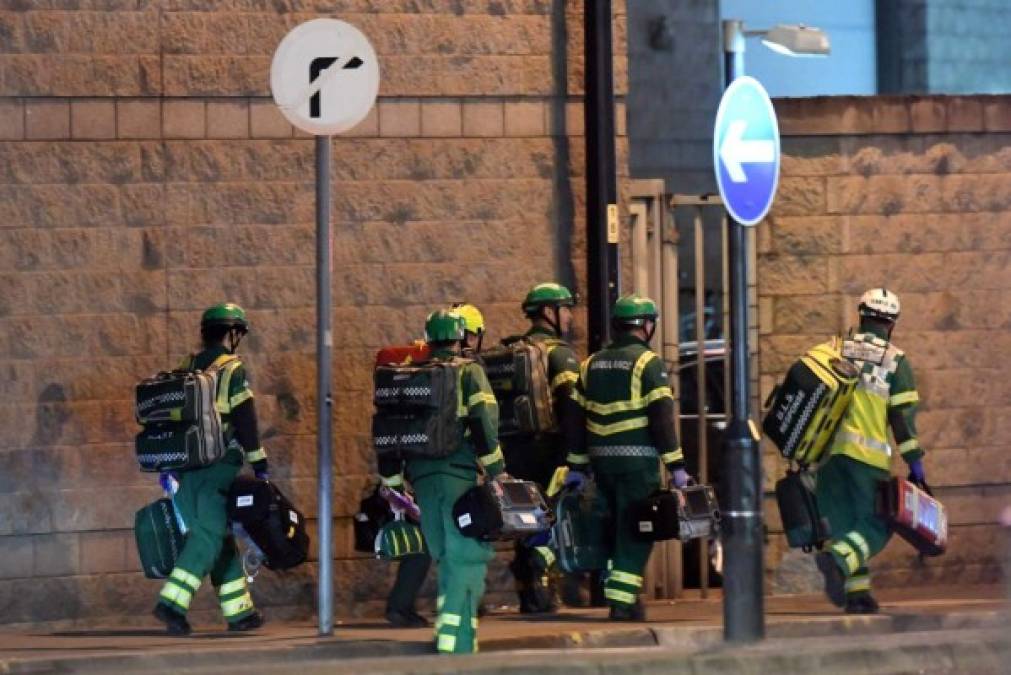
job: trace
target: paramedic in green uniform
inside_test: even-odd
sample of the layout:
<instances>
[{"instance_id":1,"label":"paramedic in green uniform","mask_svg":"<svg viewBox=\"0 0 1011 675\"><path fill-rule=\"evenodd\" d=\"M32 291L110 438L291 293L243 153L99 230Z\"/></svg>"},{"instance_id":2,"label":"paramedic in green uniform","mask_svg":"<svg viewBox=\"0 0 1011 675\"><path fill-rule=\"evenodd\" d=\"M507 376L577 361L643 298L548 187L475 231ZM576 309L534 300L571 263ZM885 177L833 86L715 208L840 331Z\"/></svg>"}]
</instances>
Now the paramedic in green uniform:
<instances>
[{"instance_id":1,"label":"paramedic in green uniform","mask_svg":"<svg viewBox=\"0 0 1011 675\"><path fill-rule=\"evenodd\" d=\"M609 602L611 620L641 621L645 619L645 611L638 597L643 583L643 573L653 545L635 538L631 530L629 508L661 488L659 461L663 462L668 471L671 487L684 488L689 482L682 450L676 438L674 423L674 401L664 362L649 346L660 313L652 299L636 295L618 298L612 313L613 342L581 364L580 376L573 394L585 418L582 424L566 424L570 472L566 485L581 485L591 464L598 488L608 501L615 529L611 565L605 584L604 594Z\"/></svg>"},{"instance_id":2,"label":"paramedic in green uniform","mask_svg":"<svg viewBox=\"0 0 1011 675\"><path fill-rule=\"evenodd\" d=\"M413 459L407 462L405 472L402 463L394 460L381 462L379 468L383 485L403 490L405 475L415 492L420 510L422 531L431 555L437 563L438 589L435 646L439 653L472 653L477 651L478 607L484 593L487 563L494 556L491 544L462 536L452 515L453 507L458 498L477 483L482 470L492 479L502 473L505 467L497 436L498 407L484 371L476 362L459 357L466 330L464 318L449 310L439 310L429 315L425 325L426 339L431 349L433 360L458 360L460 364L458 385L460 393L458 413L465 429L453 454L441 459Z\"/></svg>"},{"instance_id":3,"label":"paramedic in green uniform","mask_svg":"<svg viewBox=\"0 0 1011 675\"><path fill-rule=\"evenodd\" d=\"M548 377L555 417L559 424L576 406L571 394L579 375L579 363L571 347L563 338L571 328L574 297L567 288L557 283L539 283L528 291L521 308L531 325L523 337L530 341L540 343L547 353ZM557 608L546 578L556 558L544 536L536 536L531 540L518 540L515 545L515 556L509 568L515 578L521 613L544 613L553 611ZM534 435L512 435L502 438L502 447L512 477L537 482L542 492L546 491L556 467L565 463L564 440L559 432L547 432Z\"/></svg>"},{"instance_id":4,"label":"paramedic in green uniform","mask_svg":"<svg viewBox=\"0 0 1011 675\"><path fill-rule=\"evenodd\" d=\"M191 631L186 615L192 600L205 576L209 574L229 631L247 631L263 625L262 615L254 608L234 540L230 534L226 511L227 493L244 460L252 464L256 477L266 478L268 469L266 455L260 444L253 395L247 381L244 366L234 351L249 328L244 309L234 304L215 305L204 312L201 322L202 351L186 358L180 367L189 370L219 369L216 407L222 418L228 448L224 458L212 465L175 474L179 486L173 501L187 531L184 544L175 566L161 591L153 615L166 624L169 634L186 635ZM162 475L163 486L170 482Z\"/></svg>"},{"instance_id":5,"label":"paramedic in green uniform","mask_svg":"<svg viewBox=\"0 0 1011 675\"><path fill-rule=\"evenodd\" d=\"M868 290L862 297L858 307L860 318L859 330L842 342L842 355L860 369L861 373L853 399L833 439L828 459L818 471L816 496L819 510L829 521L833 538L815 560L824 577L825 591L830 600L850 613L876 613L879 605L871 595L868 561L885 547L890 535L886 521L875 513L875 494L877 483L890 478L892 451L888 436L889 426L899 452L909 466L909 481L924 484L923 452L917 439L915 415L919 399L911 366L903 351L889 341L900 312L899 297L884 288Z\"/></svg>"}]
</instances>

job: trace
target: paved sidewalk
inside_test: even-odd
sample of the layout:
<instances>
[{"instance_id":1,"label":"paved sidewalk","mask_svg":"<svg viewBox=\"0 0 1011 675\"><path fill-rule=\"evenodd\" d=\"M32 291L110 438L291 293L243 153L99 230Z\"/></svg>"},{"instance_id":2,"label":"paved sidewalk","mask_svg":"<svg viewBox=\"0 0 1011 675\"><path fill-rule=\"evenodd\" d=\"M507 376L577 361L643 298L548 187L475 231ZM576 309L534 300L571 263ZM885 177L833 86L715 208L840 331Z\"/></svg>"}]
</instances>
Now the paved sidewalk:
<instances>
[{"instance_id":1,"label":"paved sidewalk","mask_svg":"<svg viewBox=\"0 0 1011 675\"><path fill-rule=\"evenodd\" d=\"M232 635L219 628L199 626L190 638L167 636L145 620L133 628L104 628L51 631L0 631L0 674L36 672L130 672L262 670L293 670L295 666L304 675L318 668L333 670L339 662L349 672L398 672L397 663L413 672L441 672L448 663L419 657L431 653L431 629L392 629L377 621L338 624L333 637L317 637L315 625L307 622L271 623L255 634ZM1009 643L1009 618L1001 587L953 587L881 592L882 613L875 616L845 616L817 595L767 598L767 640L761 647L768 658L778 641L806 638L805 643L830 644L833 640L848 639L844 650L884 635L928 635L921 642L937 646L939 631L946 640L976 636L980 645ZM511 613L494 614L482 620L480 633L483 656L474 661L476 671L537 662L538 656L502 655L502 651L563 650L567 665L578 654L599 653L587 662L597 662L613 650L633 648L694 654L695 659L727 651L722 642L722 605L718 597L650 605L650 622L618 625L607 621L605 609L564 610L554 617L530 618ZM990 658L994 655L980 647L974 656ZM891 653L897 647L886 642L877 647ZM454 660L454 669L465 664Z\"/></svg>"}]
</instances>

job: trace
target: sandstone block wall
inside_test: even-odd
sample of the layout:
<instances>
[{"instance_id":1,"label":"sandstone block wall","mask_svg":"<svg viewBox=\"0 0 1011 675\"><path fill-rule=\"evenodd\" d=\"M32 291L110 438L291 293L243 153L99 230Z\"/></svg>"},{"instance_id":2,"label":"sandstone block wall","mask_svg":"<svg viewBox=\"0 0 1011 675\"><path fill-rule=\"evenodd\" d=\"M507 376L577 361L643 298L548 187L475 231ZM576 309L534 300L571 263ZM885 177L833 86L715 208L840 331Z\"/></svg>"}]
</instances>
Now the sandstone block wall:
<instances>
[{"instance_id":1,"label":"sandstone block wall","mask_svg":"<svg viewBox=\"0 0 1011 675\"><path fill-rule=\"evenodd\" d=\"M928 479L950 511L951 549L944 557L920 561L910 546L896 539L872 565L872 576L879 585L924 582L972 583L997 581L1006 542L996 523L1001 510L1011 502L1011 392L1006 361L1011 337L1011 97L848 98L782 99L775 102L784 138L782 174L777 200L769 218L758 227L758 278L762 400L793 360L807 347L855 324L858 297L868 288L883 285L899 294L903 309L893 339L909 356L922 400L918 423ZM811 566L800 553L786 550L773 497L766 500L767 520L772 530L767 560L773 590L811 589ZM767 490L786 468L772 447L765 448ZM905 475L904 463L896 458L894 471Z\"/></svg>"},{"instance_id":2,"label":"sandstone block wall","mask_svg":"<svg viewBox=\"0 0 1011 675\"><path fill-rule=\"evenodd\" d=\"M67 3L11 1L0 7L0 623L92 619L133 622L148 615L159 585L139 575L132 530L134 510L159 495L154 476L139 474L132 456L132 385L196 347L199 314L206 305L230 299L248 309L254 330L243 344L273 475L312 520L316 513L314 141L291 128L269 100L268 71L272 50L291 26L316 16L339 16L359 26L372 40L381 58L382 86L378 105L356 130L334 141L334 323L336 610L344 616L380 608L389 587L388 568L352 551L350 519L373 471L369 435L372 357L377 346L418 338L428 311L462 299L485 310L493 340L522 328L518 302L528 285L548 278L579 286L583 278L582 3L556 0L329 0L268 2L264 0L108 0ZM276 617L315 611L312 563L288 575L262 574L253 594ZM616 2L616 87L624 92L624 7ZM207 620L219 620L208 593L196 605ZM506 571L498 564L492 571L492 589L505 589ZM619 139L621 166L627 150Z\"/></svg>"}]
</instances>

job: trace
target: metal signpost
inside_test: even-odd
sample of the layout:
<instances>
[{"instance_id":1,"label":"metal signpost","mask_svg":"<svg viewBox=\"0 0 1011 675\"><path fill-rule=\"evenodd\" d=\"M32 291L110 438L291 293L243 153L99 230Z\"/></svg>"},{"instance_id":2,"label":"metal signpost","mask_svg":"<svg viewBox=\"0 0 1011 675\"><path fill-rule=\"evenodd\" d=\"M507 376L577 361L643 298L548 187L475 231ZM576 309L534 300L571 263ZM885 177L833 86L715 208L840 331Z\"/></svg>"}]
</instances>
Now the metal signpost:
<instances>
[{"instance_id":1,"label":"metal signpost","mask_svg":"<svg viewBox=\"0 0 1011 675\"><path fill-rule=\"evenodd\" d=\"M778 185L780 144L777 120L768 94L757 80L743 76L736 55L728 51L728 85L718 109L714 131L713 154L717 185L730 219L731 335L732 397L731 420L725 433L727 501L722 512L724 527L724 617L725 639L734 642L748 642L761 639L764 634L762 484L762 470L757 431L749 416L749 356L748 347L747 228L763 220L771 205Z\"/></svg>"},{"instance_id":2,"label":"metal signpost","mask_svg":"<svg viewBox=\"0 0 1011 675\"><path fill-rule=\"evenodd\" d=\"M379 90L379 64L374 50L364 34L348 23L334 19L313 19L292 29L282 40L273 57L270 76L272 95L282 114L296 127L315 136L316 167L317 275L317 381L318 447L318 607L320 636L333 633L332 451L331 422L332 405L331 384L333 340L331 302L332 251L333 245L330 224L331 136L350 130L365 118L374 105Z\"/></svg>"}]
</instances>

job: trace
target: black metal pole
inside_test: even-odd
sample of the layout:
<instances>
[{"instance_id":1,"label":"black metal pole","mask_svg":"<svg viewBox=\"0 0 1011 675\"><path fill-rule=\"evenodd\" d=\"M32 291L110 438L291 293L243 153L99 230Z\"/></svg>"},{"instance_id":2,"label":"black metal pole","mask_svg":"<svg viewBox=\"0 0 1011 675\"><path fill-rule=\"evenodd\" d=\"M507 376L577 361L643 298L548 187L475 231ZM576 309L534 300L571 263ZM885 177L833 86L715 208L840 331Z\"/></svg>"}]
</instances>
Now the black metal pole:
<instances>
[{"instance_id":1,"label":"black metal pole","mask_svg":"<svg viewBox=\"0 0 1011 675\"><path fill-rule=\"evenodd\" d=\"M586 154L587 265L589 349L593 352L602 348L608 339L610 311L619 294L620 282L619 276L617 202L612 47L612 4L610 0L595 0L584 4L585 102L584 106Z\"/></svg>"},{"instance_id":2,"label":"black metal pole","mask_svg":"<svg viewBox=\"0 0 1011 675\"><path fill-rule=\"evenodd\" d=\"M728 216L731 302L731 370L732 382L731 419L724 436L725 450L725 501L723 505L723 540L725 560L723 575L725 641L737 643L750 643L764 638L764 576L762 514L762 469L759 445L749 417L748 293L747 282L748 244L747 228ZM744 46L743 26L740 21L724 21L725 86L743 74Z\"/></svg>"}]
</instances>

